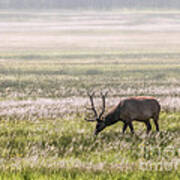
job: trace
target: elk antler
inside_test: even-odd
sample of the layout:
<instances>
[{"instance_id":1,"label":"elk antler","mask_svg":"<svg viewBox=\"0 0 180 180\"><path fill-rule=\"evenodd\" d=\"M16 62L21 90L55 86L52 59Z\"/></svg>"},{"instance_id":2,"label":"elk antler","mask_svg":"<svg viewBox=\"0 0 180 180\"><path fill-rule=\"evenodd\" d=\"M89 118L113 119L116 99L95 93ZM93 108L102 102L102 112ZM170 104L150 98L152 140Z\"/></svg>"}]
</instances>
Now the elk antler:
<instances>
[{"instance_id":1,"label":"elk antler","mask_svg":"<svg viewBox=\"0 0 180 180\"><path fill-rule=\"evenodd\" d=\"M101 91L102 104L102 111L99 116L99 118L100 120L105 111L105 99L108 93L107 91L104 95Z\"/></svg>"},{"instance_id":2,"label":"elk antler","mask_svg":"<svg viewBox=\"0 0 180 180\"><path fill-rule=\"evenodd\" d=\"M92 121L90 122L95 121L96 121L96 120L98 117L97 111L96 110L94 104L93 98L95 94L94 92L90 94L88 91L88 95L90 99L91 105L91 107L86 109L91 110L94 112L94 119L93 120L85 118L86 121Z\"/></svg>"}]
</instances>

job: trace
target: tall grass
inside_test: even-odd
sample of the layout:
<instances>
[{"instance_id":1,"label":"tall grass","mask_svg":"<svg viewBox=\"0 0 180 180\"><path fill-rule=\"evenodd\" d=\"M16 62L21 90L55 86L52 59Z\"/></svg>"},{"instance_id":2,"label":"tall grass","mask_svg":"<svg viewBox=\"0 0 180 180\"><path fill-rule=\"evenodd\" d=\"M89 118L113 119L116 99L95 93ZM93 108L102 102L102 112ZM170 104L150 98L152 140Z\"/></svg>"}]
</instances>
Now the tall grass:
<instances>
[{"instance_id":1,"label":"tall grass","mask_svg":"<svg viewBox=\"0 0 180 180\"><path fill-rule=\"evenodd\" d=\"M3 11L0 15L1 42L0 47L0 179L136 179L179 179L180 161L180 129L179 125L180 109L180 98L179 77L180 73L179 50L179 12L168 14L164 12L155 14L145 12L123 13L117 11L100 13L94 12L83 13L77 12L57 12L53 13L29 12L22 14ZM145 125L134 121L135 131L135 136L128 131L124 136L121 132L122 126L120 122L106 129L97 137L92 136L96 123L88 123L83 120L86 115L85 107L88 103L87 90L101 91L106 90L110 92L107 101L107 110L118 103L122 97L142 95L155 96L160 102L162 109L160 116L160 133L156 133L154 126L151 134L146 135ZM98 109L101 103L98 92L95 99Z\"/></svg>"}]
</instances>

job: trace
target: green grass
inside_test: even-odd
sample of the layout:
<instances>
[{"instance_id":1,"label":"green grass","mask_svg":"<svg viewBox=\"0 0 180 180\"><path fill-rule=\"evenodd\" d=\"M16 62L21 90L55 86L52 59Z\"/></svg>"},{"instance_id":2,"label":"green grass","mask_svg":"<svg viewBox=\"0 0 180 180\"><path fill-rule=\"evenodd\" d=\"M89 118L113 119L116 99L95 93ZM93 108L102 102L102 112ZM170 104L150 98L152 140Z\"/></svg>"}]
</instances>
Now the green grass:
<instances>
[{"instance_id":1,"label":"green grass","mask_svg":"<svg viewBox=\"0 0 180 180\"><path fill-rule=\"evenodd\" d=\"M93 173L89 172L79 171L75 169L70 171L65 170L61 170L61 171L57 173L53 173L49 174L45 172L40 172L42 173L24 171L23 173L14 173L4 174L6 173L1 174L1 179L14 179L20 180L24 179L26 180L30 179L55 180L59 179L66 180L70 180L74 179L79 180L79 179L86 180L92 179L99 180L111 179L114 180L123 179L121 180L133 179L137 180L141 179L148 180L153 180L158 179L169 180L169 178L176 180L178 180L180 177L179 172L138 172L138 175L134 173L120 173L122 172L116 173L105 173L97 172Z\"/></svg>"},{"instance_id":2,"label":"green grass","mask_svg":"<svg viewBox=\"0 0 180 180\"><path fill-rule=\"evenodd\" d=\"M171 85L175 90L179 85L179 81L178 81L180 65L177 59L174 60L170 59L165 60L160 63L161 59L152 60L142 59L143 60L136 59L132 60L127 58L126 60L120 59L104 60L96 57L93 61L86 58L83 60L73 60L69 59L61 60L29 60L31 61L23 60L10 60L7 64L7 61L2 61L0 72L1 84L0 91L2 92L0 95L6 98L10 97L23 98L28 98L32 89L34 90L31 95L35 97L56 97L56 92L58 92L58 97L81 96L83 91L85 92L87 89L95 87L98 89L111 88L114 92L113 96L122 95L141 95L143 89L145 90L150 87L158 89L159 86L168 89ZM153 92L151 90L145 95L151 95L160 96L167 95L166 92ZM131 89L136 89L136 94L133 94L132 91L121 93L119 89L125 90L127 87ZM12 95L17 93L17 96Z\"/></svg>"},{"instance_id":3,"label":"green grass","mask_svg":"<svg viewBox=\"0 0 180 180\"><path fill-rule=\"evenodd\" d=\"M107 178L116 179L120 178L129 179L135 177L138 179L143 177L147 179L167 178L175 175L175 178L179 179L179 163L176 167L175 161L178 163L180 146L179 143L180 129L177 128L179 113L170 113L172 114L162 113L160 119L161 132L157 134L154 129L150 135L145 135L145 126L140 123L134 123L135 127L136 135L132 136L128 131L124 136L121 132L122 124L118 123L106 129L96 138L92 135L96 124L85 122L81 116L78 116L71 120L70 119L44 120L34 122L30 121L1 121L0 132L1 132L0 139L1 155L0 160L4 163L0 165L0 170L2 174L1 178L4 176L11 178L13 176L20 178L26 176L30 178L59 178L76 179L80 178L84 179L89 178L94 178L97 174L99 179L103 179ZM144 169L141 168L141 163L147 163L150 162L152 163ZM169 163L170 172L167 168L163 163ZM169 123L169 117L171 117L171 122ZM6 173L10 171L10 175Z\"/></svg>"},{"instance_id":4,"label":"green grass","mask_svg":"<svg viewBox=\"0 0 180 180\"><path fill-rule=\"evenodd\" d=\"M25 171L22 173L14 173L4 174L6 173L1 174L1 179L14 179L14 178L18 180L38 179L47 180L55 180L59 179L64 180L70 180L74 179L79 180L79 179L86 180L93 179L98 180L102 180L109 179L116 180L120 179L124 180L133 179L137 180L141 179L148 180L153 180L158 179L169 180L169 178L176 180L179 180L180 176L179 172L138 172L138 174L132 173L124 173L120 172L112 173L108 173L94 172L96 173L80 171L76 169L68 171L66 170L61 170L61 171L57 173L53 173L49 174L45 172L38 173L36 172L30 171L32 172Z\"/></svg>"}]
</instances>

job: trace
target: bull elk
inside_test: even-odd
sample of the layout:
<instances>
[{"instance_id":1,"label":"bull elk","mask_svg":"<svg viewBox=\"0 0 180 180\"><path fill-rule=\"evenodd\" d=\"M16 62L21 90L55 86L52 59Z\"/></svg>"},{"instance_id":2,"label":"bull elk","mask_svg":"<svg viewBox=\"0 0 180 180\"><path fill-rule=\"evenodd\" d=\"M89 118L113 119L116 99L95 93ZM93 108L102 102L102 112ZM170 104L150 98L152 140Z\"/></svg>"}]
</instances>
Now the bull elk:
<instances>
[{"instance_id":1,"label":"bull elk","mask_svg":"<svg viewBox=\"0 0 180 180\"><path fill-rule=\"evenodd\" d=\"M105 128L121 120L124 124L122 132L124 133L129 126L131 133L134 133L134 130L132 122L135 121L139 121L145 123L145 124L147 128L147 135L151 130L152 128L150 123L150 119L152 118L154 122L156 127L156 131L159 131L159 126L158 122L160 110L160 105L158 101L153 97L143 97L145 96L132 97L126 98L122 100L110 111L104 116L103 115L105 111L105 99L107 95L107 93L103 94L101 92L102 104L102 110L99 116L95 108L93 98L95 94L93 92L92 94L88 93L88 95L90 99L91 107L87 109L92 110L94 117L90 119L86 118L85 119L86 121L93 122L97 122L94 134L96 135L100 132Z\"/></svg>"}]
</instances>

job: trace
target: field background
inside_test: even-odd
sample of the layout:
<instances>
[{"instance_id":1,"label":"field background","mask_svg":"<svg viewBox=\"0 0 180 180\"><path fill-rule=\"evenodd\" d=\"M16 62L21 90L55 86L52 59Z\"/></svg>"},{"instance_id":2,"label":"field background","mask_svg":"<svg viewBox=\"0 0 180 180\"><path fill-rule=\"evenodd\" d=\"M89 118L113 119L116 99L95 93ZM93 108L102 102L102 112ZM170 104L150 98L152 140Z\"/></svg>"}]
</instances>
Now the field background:
<instances>
[{"instance_id":1,"label":"field background","mask_svg":"<svg viewBox=\"0 0 180 180\"><path fill-rule=\"evenodd\" d=\"M180 127L179 123L180 111L180 28L180 11L139 11L133 10L97 11L11 11L1 10L0 15L0 121L0 164L1 178L18 179L46 179L124 179L180 179ZM136 135L132 136L128 131L124 136L121 132L122 124L118 123L102 132L97 138L93 137L95 123L88 123L83 120L86 114L85 107L88 103L87 90L93 90L97 92L96 96L97 106L101 104L99 96L99 91L108 91L107 105L109 108L113 105L117 104L122 97L141 95L148 95L157 97L163 107L159 120L161 133L152 132L148 137L145 133L145 125L134 122ZM144 170L140 167L144 163L150 163L149 167ZM170 166L168 170L166 164Z\"/></svg>"}]
</instances>

